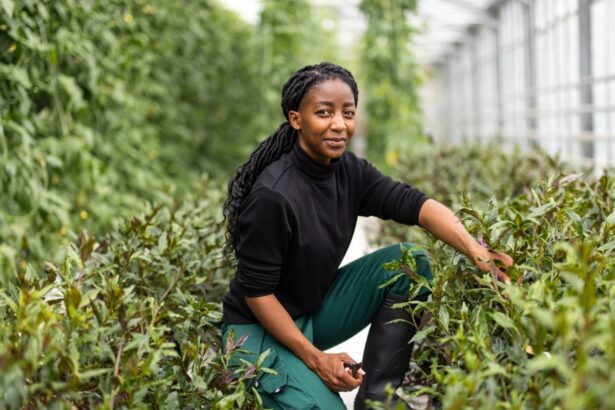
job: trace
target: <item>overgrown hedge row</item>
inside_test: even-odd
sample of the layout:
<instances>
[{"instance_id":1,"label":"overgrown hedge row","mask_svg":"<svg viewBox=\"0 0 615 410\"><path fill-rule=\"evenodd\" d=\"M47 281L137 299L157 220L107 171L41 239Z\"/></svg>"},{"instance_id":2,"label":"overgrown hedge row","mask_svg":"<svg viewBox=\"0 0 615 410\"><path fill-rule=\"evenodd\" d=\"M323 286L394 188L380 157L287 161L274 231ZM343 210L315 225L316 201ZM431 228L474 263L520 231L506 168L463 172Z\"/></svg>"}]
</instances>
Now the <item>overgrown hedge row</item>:
<instances>
[{"instance_id":1,"label":"overgrown hedge row","mask_svg":"<svg viewBox=\"0 0 615 410\"><path fill-rule=\"evenodd\" d=\"M516 266L508 271L514 284L506 285L478 271L471 262L448 247L425 236L415 239L429 250L434 269L433 296L431 301L413 306L418 317L427 312L432 319L414 339L420 344L414 359L413 381L442 402L447 409L477 408L605 409L614 408L612 393L615 388L615 350L612 342L615 338L615 181L608 173L598 179L564 172L565 166L542 154L504 156L496 148L471 147L467 149L445 149L432 156L411 160L404 171L408 181L422 187L433 197L447 202L457 212L471 233L492 248L506 252L515 259ZM385 225L378 240L384 243L407 237L407 228Z\"/></svg>"},{"instance_id":2,"label":"overgrown hedge row","mask_svg":"<svg viewBox=\"0 0 615 410\"><path fill-rule=\"evenodd\" d=\"M0 291L0 408L95 408L257 408L260 404L251 390L251 381L260 370L249 366L230 370L226 364L241 342L231 342L226 355L220 354L220 337L216 325L221 318L221 298L233 270L228 259L222 258L223 234L221 211L222 189L207 187L202 197L184 204L148 209L142 214L126 221L118 230L103 238L82 235L59 264L47 263L44 273L31 269L19 277L17 283L1 283Z\"/></svg>"},{"instance_id":3,"label":"overgrown hedge row","mask_svg":"<svg viewBox=\"0 0 615 410\"><path fill-rule=\"evenodd\" d=\"M58 244L67 244L81 228L104 233L117 224L118 216L127 217L140 211L144 201L168 202L169 194L177 196L190 189L199 174L227 172L245 156L240 147L254 145L258 136L252 125L261 87L257 74L252 28L212 0L183 1L143 0L82 1L66 0L5 0L0 3L0 204L0 272L24 271L26 263L57 258Z\"/></svg>"},{"instance_id":4,"label":"overgrown hedge row","mask_svg":"<svg viewBox=\"0 0 615 410\"><path fill-rule=\"evenodd\" d=\"M365 16L367 25L361 48L361 63L359 72L367 97L365 101L367 156L373 162L381 167L385 165L393 167L396 158L418 144L425 144L425 139L418 90L425 77L423 70L417 62L412 50L415 35L421 30L407 17L417 14L418 0L361 0L359 7Z\"/></svg>"}]
</instances>

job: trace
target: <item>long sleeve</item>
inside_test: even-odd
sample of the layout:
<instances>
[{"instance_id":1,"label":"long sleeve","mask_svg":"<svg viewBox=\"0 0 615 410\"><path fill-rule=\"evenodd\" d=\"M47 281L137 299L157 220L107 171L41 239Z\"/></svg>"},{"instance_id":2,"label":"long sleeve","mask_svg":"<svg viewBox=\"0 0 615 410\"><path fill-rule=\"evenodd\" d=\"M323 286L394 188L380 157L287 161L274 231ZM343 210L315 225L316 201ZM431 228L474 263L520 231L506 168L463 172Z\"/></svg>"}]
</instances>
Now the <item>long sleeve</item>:
<instances>
[{"instance_id":1,"label":"long sleeve","mask_svg":"<svg viewBox=\"0 0 615 410\"><path fill-rule=\"evenodd\" d=\"M426 198L421 191L385 176L367 162L348 150L339 160L324 164L314 159L296 143L293 149L265 168L258 177L238 216L237 270L223 299L224 310L223 319L226 323L258 323L257 319L247 304L246 297L257 297L273 293L293 318L314 314L321 306L338 273L340 264L352 239L358 215L372 215L406 224L417 224L419 211Z\"/></svg>"},{"instance_id":2,"label":"long sleeve","mask_svg":"<svg viewBox=\"0 0 615 410\"><path fill-rule=\"evenodd\" d=\"M391 219L397 222L409 225L418 225L418 217L420 209L423 204L428 198L422 191L405 183L393 180L392 178L383 174L365 159L360 159L362 166L362 172L361 197L359 215L364 216L376 216L382 219Z\"/></svg>"},{"instance_id":3,"label":"long sleeve","mask_svg":"<svg viewBox=\"0 0 615 410\"><path fill-rule=\"evenodd\" d=\"M289 204L282 195L268 188L260 188L250 194L239 217L238 223L239 231L239 242L236 250L238 259L237 280L243 296L255 297L273 293L279 283L281 270L292 235L293 215Z\"/></svg>"}]
</instances>

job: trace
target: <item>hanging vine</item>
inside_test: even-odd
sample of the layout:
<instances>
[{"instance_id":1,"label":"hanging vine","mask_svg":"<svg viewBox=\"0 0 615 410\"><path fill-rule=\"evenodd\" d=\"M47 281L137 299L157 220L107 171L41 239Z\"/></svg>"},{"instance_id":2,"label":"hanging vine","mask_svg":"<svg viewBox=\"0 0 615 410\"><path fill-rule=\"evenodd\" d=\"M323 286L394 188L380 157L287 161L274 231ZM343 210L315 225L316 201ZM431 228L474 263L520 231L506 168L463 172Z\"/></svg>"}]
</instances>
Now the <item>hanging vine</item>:
<instances>
[{"instance_id":1,"label":"hanging vine","mask_svg":"<svg viewBox=\"0 0 615 410\"><path fill-rule=\"evenodd\" d=\"M416 12L417 0L361 0L360 9L366 16L368 25L361 54L361 74L366 94L367 134L368 156L378 163L384 160L387 165L394 166L400 154L412 149L412 145L424 140L422 124L422 116L419 104L418 91L421 81L420 69L410 49L413 38L417 31L408 21L408 16Z\"/></svg>"},{"instance_id":2,"label":"hanging vine","mask_svg":"<svg viewBox=\"0 0 615 410\"><path fill-rule=\"evenodd\" d=\"M283 119L280 109L280 92L285 81L296 70L306 65L319 63L324 60L330 60L332 56L331 50L335 50L335 23L326 8L315 9L308 0L266 0L261 15L260 22L257 28L258 46L260 54L261 97L264 99L258 121L262 129L266 133L272 131Z\"/></svg>"}]
</instances>

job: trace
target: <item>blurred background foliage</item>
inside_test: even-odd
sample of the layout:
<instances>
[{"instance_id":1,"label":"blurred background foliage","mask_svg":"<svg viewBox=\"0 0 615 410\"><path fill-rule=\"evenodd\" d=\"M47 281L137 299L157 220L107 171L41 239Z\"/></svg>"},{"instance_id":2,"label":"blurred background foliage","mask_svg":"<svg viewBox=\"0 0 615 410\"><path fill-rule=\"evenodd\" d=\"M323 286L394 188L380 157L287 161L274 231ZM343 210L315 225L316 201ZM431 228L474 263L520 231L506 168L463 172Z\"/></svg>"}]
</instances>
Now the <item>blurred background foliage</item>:
<instances>
[{"instance_id":1,"label":"blurred background foliage","mask_svg":"<svg viewBox=\"0 0 615 410\"><path fill-rule=\"evenodd\" d=\"M42 1L3 2L0 38L2 61L0 66L1 118L0 134L2 150L0 169L1 192L0 233L2 270L11 269L14 260L40 261L41 257L54 258L59 245L74 237L77 228L104 232L117 224L118 216L128 216L141 209L144 201L166 202L173 195L183 195L204 171L217 174L237 161L240 154L230 148L230 139L240 146L254 141L251 108L257 103L258 90L250 44L251 28L230 12L204 0L191 2L139 1ZM228 141L224 147L215 141Z\"/></svg>"},{"instance_id":2,"label":"blurred background foliage","mask_svg":"<svg viewBox=\"0 0 615 410\"><path fill-rule=\"evenodd\" d=\"M396 166L401 155L412 152L417 143L422 143L426 141L423 135L422 120L418 92L423 74L420 67L416 62L411 51L412 40L418 29L411 24L407 17L416 12L417 0L361 0L360 10L365 14L368 26L364 38L361 54L361 78L366 94L366 128L367 149L366 156L373 162L386 167L390 170Z\"/></svg>"}]
</instances>

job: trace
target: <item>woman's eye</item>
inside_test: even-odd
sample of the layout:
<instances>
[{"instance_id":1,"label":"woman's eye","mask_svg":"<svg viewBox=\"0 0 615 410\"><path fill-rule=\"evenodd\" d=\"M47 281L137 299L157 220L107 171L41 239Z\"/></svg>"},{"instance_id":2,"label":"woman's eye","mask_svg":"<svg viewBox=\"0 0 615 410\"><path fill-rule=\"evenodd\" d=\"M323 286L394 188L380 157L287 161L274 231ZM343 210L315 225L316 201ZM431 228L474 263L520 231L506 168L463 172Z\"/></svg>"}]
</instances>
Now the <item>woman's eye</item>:
<instances>
[{"instance_id":1,"label":"woman's eye","mask_svg":"<svg viewBox=\"0 0 615 410\"><path fill-rule=\"evenodd\" d=\"M346 110L345 115L349 117L353 117L355 116L355 112L353 111L347 111Z\"/></svg>"},{"instance_id":2,"label":"woman's eye","mask_svg":"<svg viewBox=\"0 0 615 410\"><path fill-rule=\"evenodd\" d=\"M329 115L330 113L330 111L328 110L320 110L316 113L319 115Z\"/></svg>"}]
</instances>

